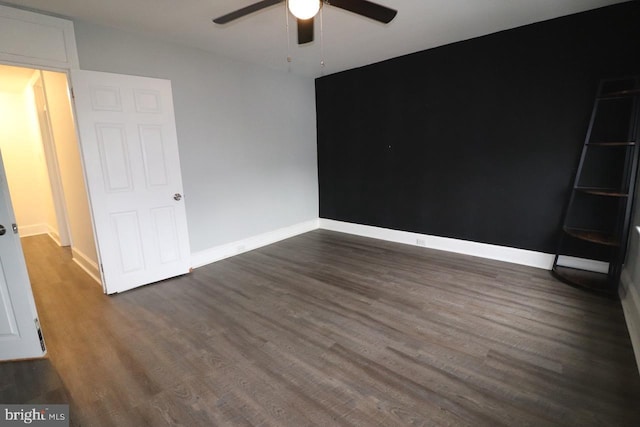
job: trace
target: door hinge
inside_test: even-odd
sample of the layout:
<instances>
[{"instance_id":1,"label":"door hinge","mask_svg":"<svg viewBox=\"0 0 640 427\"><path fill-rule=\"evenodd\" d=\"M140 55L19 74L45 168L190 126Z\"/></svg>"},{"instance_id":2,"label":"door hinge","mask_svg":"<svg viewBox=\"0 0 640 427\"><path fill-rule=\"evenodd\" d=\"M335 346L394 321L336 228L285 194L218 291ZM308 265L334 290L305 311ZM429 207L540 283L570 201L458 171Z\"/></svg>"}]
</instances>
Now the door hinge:
<instances>
[{"instance_id":1,"label":"door hinge","mask_svg":"<svg viewBox=\"0 0 640 427\"><path fill-rule=\"evenodd\" d=\"M70 92L72 99L75 99L75 95L73 87L70 87Z\"/></svg>"},{"instance_id":2,"label":"door hinge","mask_svg":"<svg viewBox=\"0 0 640 427\"><path fill-rule=\"evenodd\" d=\"M18 228L17 224L13 223L15 224L12 224L12 229L15 235L16 234L18 233Z\"/></svg>"},{"instance_id":3,"label":"door hinge","mask_svg":"<svg viewBox=\"0 0 640 427\"><path fill-rule=\"evenodd\" d=\"M35 318L34 320L37 331L37 332L39 339L41 348L43 353L46 352L46 347L45 345L43 336L38 319L39 318Z\"/></svg>"},{"instance_id":4,"label":"door hinge","mask_svg":"<svg viewBox=\"0 0 640 427\"><path fill-rule=\"evenodd\" d=\"M104 273L103 266L104 265L100 264L100 269L102 273Z\"/></svg>"}]
</instances>

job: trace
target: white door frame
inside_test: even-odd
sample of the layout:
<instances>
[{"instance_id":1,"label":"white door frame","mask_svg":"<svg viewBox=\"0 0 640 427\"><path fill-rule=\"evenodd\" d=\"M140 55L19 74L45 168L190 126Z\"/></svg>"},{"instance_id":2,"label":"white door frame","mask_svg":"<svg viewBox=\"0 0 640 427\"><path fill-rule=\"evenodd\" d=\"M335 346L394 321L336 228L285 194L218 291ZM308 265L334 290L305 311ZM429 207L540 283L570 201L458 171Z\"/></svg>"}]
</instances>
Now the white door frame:
<instances>
[{"instance_id":1,"label":"white door frame","mask_svg":"<svg viewBox=\"0 0 640 427\"><path fill-rule=\"evenodd\" d=\"M51 188L51 192L55 208L56 216L62 213L62 218L57 217L58 223L63 222L66 230L67 240L73 251L74 245L73 238L69 221L68 209L64 195L64 190L61 185L62 179L59 163L55 146L55 139L52 137L50 143L52 144L48 147L44 140L42 141L44 150L45 158L49 175L49 184L54 184L49 187L54 187L59 183L58 192ZM40 79L42 83L45 94L45 103L47 102L46 97L46 86L41 71L50 71L64 74L66 79L67 87L71 89L70 69L61 69L48 66L39 66L28 63L21 64L2 60L0 54L0 64L33 69L40 72ZM70 104L73 114L73 126L78 144L77 148L82 168L82 177L85 183L84 188L88 201L89 199L88 188L86 184L86 172L79 142L79 135L74 103L70 99ZM100 254L97 241L94 221L91 206L88 207L96 249L97 257L96 264L100 266ZM100 277L96 277L94 273L89 273L91 277L100 283L104 293L106 293L102 272L97 271ZM83 269L88 272L83 263L77 262Z\"/></svg>"},{"instance_id":2,"label":"white door frame","mask_svg":"<svg viewBox=\"0 0 640 427\"><path fill-rule=\"evenodd\" d=\"M46 113L45 123L46 129L44 129L38 117L43 148L47 169L58 229L58 243L62 246L72 246L73 242L71 236L67 208L65 201L64 192L58 160L56 153L55 142L52 130L52 126L48 110L48 105L46 95L46 87L41 69L38 69L29 84L33 88L35 96L36 85L39 84L42 89L42 98ZM37 110L38 108L37 101L35 101ZM48 135L43 135L44 131Z\"/></svg>"},{"instance_id":3,"label":"white door frame","mask_svg":"<svg viewBox=\"0 0 640 427\"><path fill-rule=\"evenodd\" d=\"M60 70L67 70L73 68L79 68L79 63L74 29L72 21L41 14L12 7L0 5L0 61L16 65L32 68L40 68ZM16 45L15 40L22 40L20 44Z\"/></svg>"},{"instance_id":4,"label":"white door frame","mask_svg":"<svg viewBox=\"0 0 640 427\"><path fill-rule=\"evenodd\" d=\"M79 63L74 29L72 21L12 7L0 5L0 19L3 23L0 27L0 63L14 66L65 73L68 87L71 88L70 69L79 69ZM100 266L100 253L96 236L93 214L89 206L89 211L98 259L96 261ZM88 189L86 183L86 170L81 154L80 159L85 182L84 187L89 201ZM29 42L17 47L11 42L17 37L21 37ZM71 107L73 112L75 132L78 136L78 125L75 117L75 105L71 101ZM103 292L107 292L104 286L104 278L100 271ZM2 37L3 30L10 33L12 37ZM71 244L73 239L69 230ZM59 168L56 172L60 178ZM81 148L78 144L78 151L81 152Z\"/></svg>"}]
</instances>

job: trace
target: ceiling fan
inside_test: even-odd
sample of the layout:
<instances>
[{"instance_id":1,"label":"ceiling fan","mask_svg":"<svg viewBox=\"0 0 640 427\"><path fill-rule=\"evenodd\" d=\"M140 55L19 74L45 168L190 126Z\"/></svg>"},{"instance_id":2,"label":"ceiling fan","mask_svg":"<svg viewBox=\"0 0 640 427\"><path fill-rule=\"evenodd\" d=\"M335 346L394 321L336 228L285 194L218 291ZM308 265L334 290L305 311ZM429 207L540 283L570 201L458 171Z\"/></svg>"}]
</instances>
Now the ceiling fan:
<instances>
[{"instance_id":1,"label":"ceiling fan","mask_svg":"<svg viewBox=\"0 0 640 427\"><path fill-rule=\"evenodd\" d=\"M214 19L213 22L217 24L225 24L273 5L287 1L288 9L297 19L298 44L305 44L313 41L314 37L314 17L318 12L324 3L328 5L337 7L386 24L390 22L396 16L397 11L375 3L365 0L263 0Z\"/></svg>"}]
</instances>

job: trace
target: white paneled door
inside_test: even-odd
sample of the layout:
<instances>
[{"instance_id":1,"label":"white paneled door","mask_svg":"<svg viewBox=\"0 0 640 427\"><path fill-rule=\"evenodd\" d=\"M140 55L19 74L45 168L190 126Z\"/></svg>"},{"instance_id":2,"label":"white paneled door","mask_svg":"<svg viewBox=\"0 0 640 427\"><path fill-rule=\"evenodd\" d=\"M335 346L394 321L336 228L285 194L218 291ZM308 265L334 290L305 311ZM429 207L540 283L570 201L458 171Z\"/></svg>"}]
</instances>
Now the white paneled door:
<instances>
[{"instance_id":1,"label":"white paneled door","mask_svg":"<svg viewBox=\"0 0 640 427\"><path fill-rule=\"evenodd\" d=\"M102 273L103 285L107 293L119 292L189 272L190 267L190 253L170 80L166 80L80 70L72 70L71 75L81 147Z\"/></svg>"},{"instance_id":2,"label":"white paneled door","mask_svg":"<svg viewBox=\"0 0 640 427\"><path fill-rule=\"evenodd\" d=\"M2 159L0 154L0 361L6 360L32 358L43 356L45 351L30 283L19 237L13 228L15 220Z\"/></svg>"}]
</instances>

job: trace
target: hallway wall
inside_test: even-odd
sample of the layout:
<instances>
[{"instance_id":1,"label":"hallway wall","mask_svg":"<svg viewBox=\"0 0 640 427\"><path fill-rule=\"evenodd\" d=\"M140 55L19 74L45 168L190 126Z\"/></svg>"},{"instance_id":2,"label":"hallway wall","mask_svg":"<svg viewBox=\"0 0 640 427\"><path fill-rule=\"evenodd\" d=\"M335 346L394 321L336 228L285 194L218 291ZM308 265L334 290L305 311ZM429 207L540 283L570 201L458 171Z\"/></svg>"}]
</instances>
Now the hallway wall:
<instances>
[{"instance_id":1,"label":"hallway wall","mask_svg":"<svg viewBox=\"0 0 640 427\"><path fill-rule=\"evenodd\" d=\"M89 203L84 179L84 175L71 105L68 92L67 75L63 73L50 71L42 71L53 136L60 172L70 230L74 260L98 281L100 276Z\"/></svg>"},{"instance_id":2,"label":"hallway wall","mask_svg":"<svg viewBox=\"0 0 640 427\"><path fill-rule=\"evenodd\" d=\"M52 224L50 219L55 217L45 160L33 99L32 88L28 87L19 92L0 92L0 149L2 153L15 215L21 237L47 233L56 229L55 220Z\"/></svg>"}]
</instances>

